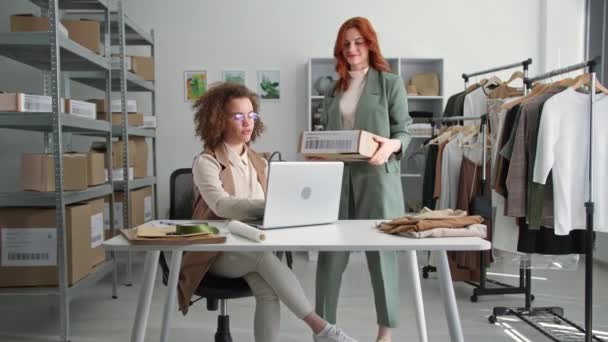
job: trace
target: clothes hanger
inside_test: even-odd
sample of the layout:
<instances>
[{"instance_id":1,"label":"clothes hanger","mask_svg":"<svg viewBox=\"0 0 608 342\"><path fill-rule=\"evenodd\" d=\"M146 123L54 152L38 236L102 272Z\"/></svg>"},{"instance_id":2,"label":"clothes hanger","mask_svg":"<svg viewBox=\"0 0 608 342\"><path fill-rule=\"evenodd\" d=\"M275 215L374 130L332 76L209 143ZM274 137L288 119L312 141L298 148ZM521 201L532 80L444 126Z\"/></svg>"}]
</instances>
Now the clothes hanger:
<instances>
[{"instance_id":1,"label":"clothes hanger","mask_svg":"<svg viewBox=\"0 0 608 342\"><path fill-rule=\"evenodd\" d=\"M505 110L509 110L512 108L528 99L538 95L542 93L546 90L550 88L552 84L542 83L538 83L537 85L533 86L533 87L530 93L517 99L510 101L506 103L501 106L501 109Z\"/></svg>"},{"instance_id":2,"label":"clothes hanger","mask_svg":"<svg viewBox=\"0 0 608 342\"><path fill-rule=\"evenodd\" d=\"M523 79L524 77L524 75L522 71L515 71L508 80L503 84L508 85L512 82L517 79Z\"/></svg>"},{"instance_id":3,"label":"clothes hanger","mask_svg":"<svg viewBox=\"0 0 608 342\"><path fill-rule=\"evenodd\" d=\"M572 88L577 89L583 86L584 85L590 86L592 74L586 73L575 78L576 82L571 86ZM605 94L608 94L608 89L601 84L597 78L595 78L595 90L601 92Z\"/></svg>"}]
</instances>

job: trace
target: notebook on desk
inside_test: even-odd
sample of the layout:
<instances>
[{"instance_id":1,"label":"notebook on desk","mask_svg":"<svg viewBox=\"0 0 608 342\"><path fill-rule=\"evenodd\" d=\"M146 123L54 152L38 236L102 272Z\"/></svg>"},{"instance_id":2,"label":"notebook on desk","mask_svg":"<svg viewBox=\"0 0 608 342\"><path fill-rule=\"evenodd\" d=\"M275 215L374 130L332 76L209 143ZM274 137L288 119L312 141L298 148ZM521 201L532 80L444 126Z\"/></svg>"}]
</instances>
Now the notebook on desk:
<instances>
[{"instance_id":1,"label":"notebook on desk","mask_svg":"<svg viewBox=\"0 0 608 342\"><path fill-rule=\"evenodd\" d=\"M266 202L263 219L243 222L260 229L270 229L333 223L337 221L338 217L344 164L340 162L272 162L269 168Z\"/></svg>"}]
</instances>

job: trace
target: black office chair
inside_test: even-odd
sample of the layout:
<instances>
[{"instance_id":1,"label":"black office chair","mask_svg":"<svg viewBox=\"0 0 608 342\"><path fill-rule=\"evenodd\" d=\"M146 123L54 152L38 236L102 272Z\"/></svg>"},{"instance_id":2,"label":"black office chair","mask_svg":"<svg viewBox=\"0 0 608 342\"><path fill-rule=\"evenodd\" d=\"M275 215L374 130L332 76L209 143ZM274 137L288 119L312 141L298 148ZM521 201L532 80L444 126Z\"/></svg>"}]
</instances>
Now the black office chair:
<instances>
[{"instance_id":1,"label":"black office chair","mask_svg":"<svg viewBox=\"0 0 608 342\"><path fill-rule=\"evenodd\" d=\"M232 299L248 297L253 295L246 281L242 278L230 279L217 276L207 273L194 293L199 298L190 302L190 306L201 299L205 298L207 303L207 310L212 311L217 311L219 306L221 306L217 329L215 336L215 342L232 342L229 325L229 318L227 310L227 300ZM192 218L193 192L193 184L191 168L176 169L170 176L170 219L181 220L179 219L189 220ZM163 253L161 253L159 261L163 274L163 283L167 286L169 273L169 268Z\"/></svg>"}]
</instances>

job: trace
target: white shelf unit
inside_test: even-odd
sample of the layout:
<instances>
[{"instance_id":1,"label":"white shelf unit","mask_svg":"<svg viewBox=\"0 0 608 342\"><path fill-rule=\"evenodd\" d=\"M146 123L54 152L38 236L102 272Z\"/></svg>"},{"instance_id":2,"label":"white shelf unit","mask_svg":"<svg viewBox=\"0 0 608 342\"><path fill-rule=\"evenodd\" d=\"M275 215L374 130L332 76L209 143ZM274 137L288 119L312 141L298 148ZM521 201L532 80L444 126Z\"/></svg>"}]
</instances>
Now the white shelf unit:
<instances>
[{"instance_id":1,"label":"white shelf unit","mask_svg":"<svg viewBox=\"0 0 608 342\"><path fill-rule=\"evenodd\" d=\"M444 68L444 60L440 58L416 58L395 57L387 59L393 72L399 75L406 86L414 75L426 73L437 73L439 80L439 94L435 96L408 96L408 108L409 112L418 111L432 112L434 117L441 116L444 104L444 88L443 84ZM416 152L423 141L431 137L427 135L413 135L411 143L404 156L402 164L402 181L404 188L406 211L417 210L416 204L422 204L422 182L424 167L421 157L416 163L412 162L411 155ZM336 81L335 62L334 58L318 57L310 57L307 63L307 130L314 130L319 123L316 113L320 113L325 94L319 94L315 87L315 83L320 77L330 76ZM414 119L414 123L426 123L425 119Z\"/></svg>"}]
</instances>

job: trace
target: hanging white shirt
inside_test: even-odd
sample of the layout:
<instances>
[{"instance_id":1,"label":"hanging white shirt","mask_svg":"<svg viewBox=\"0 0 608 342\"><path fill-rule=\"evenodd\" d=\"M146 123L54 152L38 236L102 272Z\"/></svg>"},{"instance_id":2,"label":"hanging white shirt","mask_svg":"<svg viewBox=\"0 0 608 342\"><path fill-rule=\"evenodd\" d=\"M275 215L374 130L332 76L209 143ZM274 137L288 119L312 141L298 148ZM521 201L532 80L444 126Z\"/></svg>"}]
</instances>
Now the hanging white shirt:
<instances>
[{"instance_id":1,"label":"hanging white shirt","mask_svg":"<svg viewBox=\"0 0 608 342\"><path fill-rule=\"evenodd\" d=\"M486 92L489 91L482 86L465 95L463 110L463 116L468 117L473 117L480 116L488 112L487 103L488 98Z\"/></svg>"},{"instance_id":2,"label":"hanging white shirt","mask_svg":"<svg viewBox=\"0 0 608 342\"><path fill-rule=\"evenodd\" d=\"M556 235L568 235L572 229L586 229L586 211L584 203L588 201L589 187L588 173L589 159L589 121L590 95L576 92L571 87L545 101L539 127L538 140L533 178L535 183L545 184L548 174L552 171L554 195L555 231ZM608 231L608 201L606 197L608 190L608 135L605 131L608 126L608 98L605 94L596 95L593 125L592 159L593 191L595 205L594 226L595 231Z\"/></svg>"},{"instance_id":3,"label":"hanging white shirt","mask_svg":"<svg viewBox=\"0 0 608 342\"><path fill-rule=\"evenodd\" d=\"M349 87L343 94L340 101L339 106L343 122L343 129L349 130L354 128L355 115L359 100L366 83L366 77L369 67L359 71L349 71L350 77L351 77Z\"/></svg>"}]
</instances>

